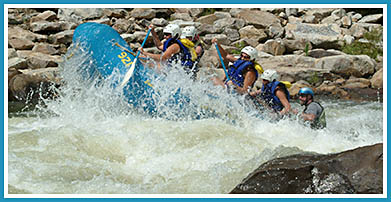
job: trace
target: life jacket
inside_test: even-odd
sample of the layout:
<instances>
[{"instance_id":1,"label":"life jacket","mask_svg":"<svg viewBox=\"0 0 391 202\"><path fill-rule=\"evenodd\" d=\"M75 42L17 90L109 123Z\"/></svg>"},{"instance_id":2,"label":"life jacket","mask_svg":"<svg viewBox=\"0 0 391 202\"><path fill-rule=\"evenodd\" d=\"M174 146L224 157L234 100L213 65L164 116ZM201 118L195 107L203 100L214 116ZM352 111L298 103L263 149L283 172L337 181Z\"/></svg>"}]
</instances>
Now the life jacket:
<instances>
[{"instance_id":1,"label":"life jacket","mask_svg":"<svg viewBox=\"0 0 391 202\"><path fill-rule=\"evenodd\" d=\"M314 121L310 125L312 129L321 129L326 127L326 124L325 111L323 107L320 103L313 101L311 101L317 104L321 107L322 111L320 115L321 116L316 117ZM306 105L304 111L306 111L308 106L309 105Z\"/></svg>"},{"instance_id":2,"label":"life jacket","mask_svg":"<svg viewBox=\"0 0 391 202\"><path fill-rule=\"evenodd\" d=\"M181 65L188 69L192 69L192 68L196 59L196 54L194 58L193 58L192 54L188 48L179 40L173 38L169 38L171 39L166 40L163 45L163 52L165 52L169 46L170 46L175 43L177 43L180 47L180 51L172 56L166 61L170 64L174 62L181 62ZM195 50L194 53L195 55Z\"/></svg>"},{"instance_id":3,"label":"life jacket","mask_svg":"<svg viewBox=\"0 0 391 202\"><path fill-rule=\"evenodd\" d=\"M255 80L257 80L258 76L258 72L254 69L254 62L240 59L239 59L232 63L234 64L229 66L228 75L232 82L240 87L243 87L244 83L244 70L249 67L250 67L255 70L256 76Z\"/></svg>"},{"instance_id":4,"label":"life jacket","mask_svg":"<svg viewBox=\"0 0 391 202\"><path fill-rule=\"evenodd\" d=\"M287 89L284 84L278 81L272 81L274 82L270 82L267 84L262 86L261 91L261 95L265 102L272 108L276 111L278 112L282 110L284 107L281 102L279 98L277 97L275 93L277 86L283 86L282 90L284 91L288 101L289 101L290 97L289 91Z\"/></svg>"}]
</instances>

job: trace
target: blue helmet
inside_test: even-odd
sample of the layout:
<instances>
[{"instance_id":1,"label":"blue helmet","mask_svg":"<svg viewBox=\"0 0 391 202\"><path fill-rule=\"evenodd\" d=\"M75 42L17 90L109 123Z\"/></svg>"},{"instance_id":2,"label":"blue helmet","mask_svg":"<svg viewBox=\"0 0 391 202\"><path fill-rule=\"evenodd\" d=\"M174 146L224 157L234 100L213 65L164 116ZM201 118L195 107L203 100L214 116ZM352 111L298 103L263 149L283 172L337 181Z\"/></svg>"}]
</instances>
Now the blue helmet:
<instances>
[{"instance_id":1,"label":"blue helmet","mask_svg":"<svg viewBox=\"0 0 391 202\"><path fill-rule=\"evenodd\" d=\"M298 93L298 95L305 94L303 95L308 95L308 94L312 96L313 98L314 94L314 93L312 89L308 87L304 87L300 89Z\"/></svg>"}]
</instances>

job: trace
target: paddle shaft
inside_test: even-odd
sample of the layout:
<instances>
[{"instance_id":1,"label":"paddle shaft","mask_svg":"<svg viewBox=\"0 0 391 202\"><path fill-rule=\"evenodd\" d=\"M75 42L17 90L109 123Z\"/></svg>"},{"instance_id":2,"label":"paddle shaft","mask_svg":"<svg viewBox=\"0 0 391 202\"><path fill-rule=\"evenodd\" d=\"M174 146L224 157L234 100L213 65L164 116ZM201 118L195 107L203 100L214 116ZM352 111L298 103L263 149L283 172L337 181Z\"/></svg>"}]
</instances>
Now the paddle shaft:
<instances>
[{"instance_id":1,"label":"paddle shaft","mask_svg":"<svg viewBox=\"0 0 391 202\"><path fill-rule=\"evenodd\" d=\"M220 59L221 63L223 67L224 71L225 74L227 79L226 81L229 81L230 79L227 72L224 62L222 57L217 43L215 43L215 46Z\"/></svg>"},{"instance_id":2,"label":"paddle shaft","mask_svg":"<svg viewBox=\"0 0 391 202\"><path fill-rule=\"evenodd\" d=\"M120 87L124 87L125 85L133 75L134 74L134 70L136 66L137 60L141 52L140 49L137 53L137 54L132 64L130 69L127 71L121 84L120 83ZM146 37L145 37L143 42L141 46L142 49L150 33L151 29L148 29L148 31Z\"/></svg>"},{"instance_id":3,"label":"paddle shaft","mask_svg":"<svg viewBox=\"0 0 391 202\"><path fill-rule=\"evenodd\" d=\"M141 48L143 48L146 41L151 31L151 29L148 29L148 31L145 38L144 37L144 41L142 43ZM141 51L139 50L135 58L134 62L136 62L136 61L139 56Z\"/></svg>"}]
</instances>

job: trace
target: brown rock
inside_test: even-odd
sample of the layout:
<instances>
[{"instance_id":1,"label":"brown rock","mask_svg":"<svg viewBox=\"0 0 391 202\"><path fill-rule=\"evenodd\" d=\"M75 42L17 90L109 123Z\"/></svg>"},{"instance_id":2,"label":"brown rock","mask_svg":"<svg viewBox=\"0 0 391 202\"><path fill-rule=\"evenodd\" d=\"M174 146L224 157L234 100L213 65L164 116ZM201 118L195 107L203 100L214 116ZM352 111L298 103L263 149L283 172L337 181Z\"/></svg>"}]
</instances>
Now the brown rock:
<instances>
[{"instance_id":1,"label":"brown rock","mask_svg":"<svg viewBox=\"0 0 391 202\"><path fill-rule=\"evenodd\" d=\"M370 81L371 83L371 87L374 88L383 88L383 68L380 69L380 70L375 73Z\"/></svg>"}]
</instances>

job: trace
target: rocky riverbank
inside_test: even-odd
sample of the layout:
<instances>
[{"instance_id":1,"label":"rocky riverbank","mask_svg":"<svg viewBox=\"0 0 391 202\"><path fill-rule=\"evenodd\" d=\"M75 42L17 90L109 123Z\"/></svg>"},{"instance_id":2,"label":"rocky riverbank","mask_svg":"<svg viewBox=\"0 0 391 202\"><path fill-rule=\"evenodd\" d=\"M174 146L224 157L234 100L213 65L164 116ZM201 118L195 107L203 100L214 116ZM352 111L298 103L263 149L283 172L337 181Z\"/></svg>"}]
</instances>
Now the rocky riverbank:
<instances>
[{"instance_id":1,"label":"rocky riverbank","mask_svg":"<svg viewBox=\"0 0 391 202\"><path fill-rule=\"evenodd\" d=\"M343 52L349 45L357 43L367 45L372 43L365 35L382 29L382 9L302 8L259 8L251 9L231 8L217 9L195 8L162 8L158 9L144 8L113 9L107 8L60 8L44 9L16 8L8 10L8 70L9 100L24 100L37 97L38 88L48 97L53 96L50 85L61 86L61 79L58 75L59 69L59 64L63 61L63 57L71 43L74 29L81 23L92 21L109 25L116 29L127 42L135 49L139 47L146 34L147 26L152 23L157 27L156 30L161 36L163 27L170 23L176 23L181 26L194 25L198 29L206 50L200 61L203 73L213 73L222 74L215 48L211 44L211 38L217 38L226 50L236 52L243 46L250 45L257 48L259 52L257 60L264 69L276 69L282 76L281 80L289 81L294 85L289 89L292 95L296 95L301 86L312 86L315 90L316 94L331 95L337 98L361 100L382 100L383 80L383 62L381 54L373 58L366 55L351 55ZM146 44L146 50L157 52L150 37ZM383 49L382 36L375 45L379 50Z\"/></svg>"}]
</instances>

